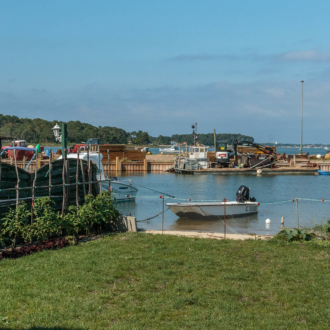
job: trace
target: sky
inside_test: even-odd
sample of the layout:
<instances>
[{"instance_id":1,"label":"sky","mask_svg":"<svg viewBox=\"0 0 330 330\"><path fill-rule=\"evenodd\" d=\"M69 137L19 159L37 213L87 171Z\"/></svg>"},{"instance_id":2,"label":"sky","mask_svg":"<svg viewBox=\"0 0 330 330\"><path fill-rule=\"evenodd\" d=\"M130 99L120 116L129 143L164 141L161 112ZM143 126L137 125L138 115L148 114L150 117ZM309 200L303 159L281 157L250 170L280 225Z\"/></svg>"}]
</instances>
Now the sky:
<instances>
[{"instance_id":1,"label":"sky","mask_svg":"<svg viewBox=\"0 0 330 330\"><path fill-rule=\"evenodd\" d=\"M253 136L259 142L299 143L302 89L303 79L304 143L329 143L330 59L329 17L330 1L269 1L157 0L122 1L102 0L58 0L54 1L34 0L16 0L12 1L0 1L0 113L22 117L64 121L77 120L99 126L114 126L129 131L143 130L153 136L191 133L191 125L196 121L200 133L237 133Z\"/></svg>"}]
</instances>

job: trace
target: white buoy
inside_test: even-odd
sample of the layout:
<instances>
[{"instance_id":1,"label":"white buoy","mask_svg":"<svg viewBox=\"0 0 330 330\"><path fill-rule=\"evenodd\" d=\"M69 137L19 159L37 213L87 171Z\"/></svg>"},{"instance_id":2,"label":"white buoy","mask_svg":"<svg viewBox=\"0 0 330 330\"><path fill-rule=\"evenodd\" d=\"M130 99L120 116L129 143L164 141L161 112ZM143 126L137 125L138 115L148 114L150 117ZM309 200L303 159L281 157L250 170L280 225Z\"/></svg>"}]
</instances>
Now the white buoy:
<instances>
[{"instance_id":1,"label":"white buoy","mask_svg":"<svg viewBox=\"0 0 330 330\"><path fill-rule=\"evenodd\" d=\"M265 222L266 224L270 224L271 222L271 220L270 219L266 219Z\"/></svg>"},{"instance_id":2,"label":"white buoy","mask_svg":"<svg viewBox=\"0 0 330 330\"><path fill-rule=\"evenodd\" d=\"M260 169L258 169L257 172L258 175L261 175L262 174L262 170Z\"/></svg>"},{"instance_id":3,"label":"white buoy","mask_svg":"<svg viewBox=\"0 0 330 330\"><path fill-rule=\"evenodd\" d=\"M316 158L320 159L322 157L321 154L317 154L319 155L316 155Z\"/></svg>"}]
</instances>

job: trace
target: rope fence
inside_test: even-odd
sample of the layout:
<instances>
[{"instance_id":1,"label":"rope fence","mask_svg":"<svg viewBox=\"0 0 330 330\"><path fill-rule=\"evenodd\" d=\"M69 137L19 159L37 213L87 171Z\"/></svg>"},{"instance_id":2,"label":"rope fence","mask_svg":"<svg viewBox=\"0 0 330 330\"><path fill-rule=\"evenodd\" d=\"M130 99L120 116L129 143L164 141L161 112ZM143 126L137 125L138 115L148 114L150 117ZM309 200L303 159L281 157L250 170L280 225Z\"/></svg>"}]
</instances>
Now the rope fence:
<instances>
[{"instance_id":1,"label":"rope fence","mask_svg":"<svg viewBox=\"0 0 330 330\"><path fill-rule=\"evenodd\" d=\"M330 200L321 198L295 198L276 201L263 201L259 202L258 213L241 216L230 216L227 205L227 215L218 217L209 216L201 211L200 216L188 217L182 217L178 216L172 212L167 212L171 209L166 206L166 203L179 203L183 204L204 203L217 203L222 201L218 199L199 199L162 196L157 196L149 194L136 195L135 203L117 203L118 207L123 214L134 216L143 229L164 230L164 225L166 230L190 230L218 232L225 233L227 232L239 234L274 234L285 228L302 228L311 227L316 224L320 224L330 219L330 210L329 206Z\"/></svg>"}]
</instances>

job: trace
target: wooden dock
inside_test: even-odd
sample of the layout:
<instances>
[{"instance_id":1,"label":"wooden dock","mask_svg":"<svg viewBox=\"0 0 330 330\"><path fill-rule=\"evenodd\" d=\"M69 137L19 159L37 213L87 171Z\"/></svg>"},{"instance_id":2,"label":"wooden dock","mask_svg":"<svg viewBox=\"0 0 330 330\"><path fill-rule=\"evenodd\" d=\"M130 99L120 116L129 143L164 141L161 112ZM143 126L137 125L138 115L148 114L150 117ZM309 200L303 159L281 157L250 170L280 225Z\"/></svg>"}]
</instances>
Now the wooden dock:
<instances>
[{"instance_id":1,"label":"wooden dock","mask_svg":"<svg viewBox=\"0 0 330 330\"><path fill-rule=\"evenodd\" d=\"M161 172L165 171L174 165L174 161L156 161L145 159L141 161L134 161L126 160L118 157L110 162L110 168L111 172ZM49 164L49 158L39 158L37 161L33 160L29 166L29 171L33 172L37 169L41 168L45 165ZM17 161L17 166L22 169L25 169L29 162L27 161ZM108 173L108 163L107 158L103 158L102 163L105 173ZM9 159L2 159L1 162L13 165L14 163L13 158Z\"/></svg>"}]
</instances>

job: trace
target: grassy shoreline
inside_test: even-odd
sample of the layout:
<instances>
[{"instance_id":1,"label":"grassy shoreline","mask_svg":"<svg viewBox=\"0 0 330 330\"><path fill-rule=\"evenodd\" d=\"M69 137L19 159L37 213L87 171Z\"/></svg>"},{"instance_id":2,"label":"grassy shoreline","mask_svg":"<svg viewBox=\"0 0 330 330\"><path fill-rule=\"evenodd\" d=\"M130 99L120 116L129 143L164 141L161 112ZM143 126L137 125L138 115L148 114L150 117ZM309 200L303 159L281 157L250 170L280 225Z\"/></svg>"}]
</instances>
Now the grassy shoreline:
<instances>
[{"instance_id":1,"label":"grassy shoreline","mask_svg":"<svg viewBox=\"0 0 330 330\"><path fill-rule=\"evenodd\" d=\"M182 329L186 328L205 329L329 329L330 311L329 303L330 293L328 289L330 249L307 244L290 244L285 242L250 240L245 241L215 240L134 233L109 235L101 240L92 241L56 251L46 251L14 260L4 260L0 263L1 279L0 293L1 327L8 329L32 328L99 329Z\"/></svg>"}]
</instances>

